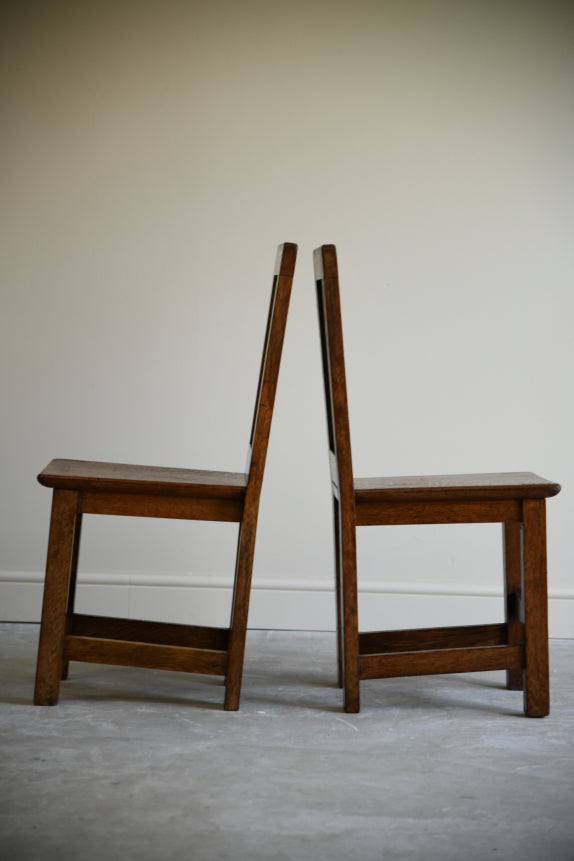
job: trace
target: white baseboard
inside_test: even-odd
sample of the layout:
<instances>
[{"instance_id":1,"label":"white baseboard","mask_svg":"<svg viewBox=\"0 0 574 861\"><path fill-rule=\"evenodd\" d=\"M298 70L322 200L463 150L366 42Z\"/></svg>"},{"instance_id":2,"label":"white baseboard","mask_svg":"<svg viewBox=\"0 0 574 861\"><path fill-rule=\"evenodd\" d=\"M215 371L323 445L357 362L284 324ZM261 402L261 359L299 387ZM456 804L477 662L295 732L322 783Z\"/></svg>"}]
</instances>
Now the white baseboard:
<instances>
[{"instance_id":1,"label":"white baseboard","mask_svg":"<svg viewBox=\"0 0 574 861\"><path fill-rule=\"evenodd\" d=\"M231 581L223 578L168 574L123 573L114 574L83 574L78 587L77 612L182 623L226 626L229 622L231 599ZM359 600L360 630L392 629L500 622L504 617L502 592L493 587L432 583L390 583L368 582L361 585ZM254 578L249 618L250 629L330 631L335 629L335 602L332 582L327 580L277 579ZM36 622L40 621L43 575L36 572L0 572L0 621ZM551 638L574 638L574 589L549 590L549 629Z\"/></svg>"}]
</instances>

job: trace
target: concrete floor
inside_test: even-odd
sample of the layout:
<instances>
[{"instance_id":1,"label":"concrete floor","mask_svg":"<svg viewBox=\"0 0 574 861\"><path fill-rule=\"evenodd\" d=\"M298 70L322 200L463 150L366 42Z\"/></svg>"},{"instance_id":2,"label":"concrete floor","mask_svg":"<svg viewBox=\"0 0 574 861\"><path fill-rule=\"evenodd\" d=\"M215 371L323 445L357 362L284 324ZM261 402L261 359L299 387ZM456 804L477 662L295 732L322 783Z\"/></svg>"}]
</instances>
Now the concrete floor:
<instances>
[{"instance_id":1,"label":"concrete floor","mask_svg":"<svg viewBox=\"0 0 574 861\"><path fill-rule=\"evenodd\" d=\"M362 682L362 713L348 716L341 711L341 693L334 685L334 635L273 632L249 633L241 711L227 714L222 710L223 688L221 680L175 673L73 664L57 708L31 706L38 626L0 624L0 725L1 731L0 858L15 861L31 859L205 861L225 859L257 861L393 861L397 859L476 861L493 858L550 861L574 860L574 641L551 642L552 715L543 720L522 717L522 694L504 690L502 672Z\"/></svg>"}]
</instances>

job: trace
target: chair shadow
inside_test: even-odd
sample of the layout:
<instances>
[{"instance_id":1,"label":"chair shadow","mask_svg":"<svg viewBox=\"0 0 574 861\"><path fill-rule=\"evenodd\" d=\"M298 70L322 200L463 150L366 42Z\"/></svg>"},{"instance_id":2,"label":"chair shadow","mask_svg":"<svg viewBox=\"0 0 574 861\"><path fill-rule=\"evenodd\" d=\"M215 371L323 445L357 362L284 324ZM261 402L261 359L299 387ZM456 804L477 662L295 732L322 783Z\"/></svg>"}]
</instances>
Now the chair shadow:
<instances>
[{"instance_id":1,"label":"chair shadow","mask_svg":"<svg viewBox=\"0 0 574 861\"><path fill-rule=\"evenodd\" d=\"M205 688L221 688L221 702L212 702L200 699L190 698L190 689L186 689L186 696L180 696L173 692L157 693L158 681L163 688L176 681L182 682L181 673L161 673L165 677L161 679L156 675L159 671L136 668L129 668L139 674L153 673L152 679L154 690L150 690L151 684L146 690L146 680L141 677L141 685L134 685L134 677L126 684L120 685L120 679L125 679L126 667L106 667L105 672L99 671L75 674L71 666L70 678L61 682L58 705L89 703L95 701L145 703L183 705L212 710L223 709L224 683L219 677L193 676L194 687L200 685ZM4 680L4 689L0 695L0 704L24 706L34 706L34 686L35 676L33 672L17 673L13 671ZM7 692L7 686L17 690L25 688L30 692L28 696ZM110 682L115 678L117 686L110 687ZM193 690L193 697L197 696L197 691ZM53 708L53 706L45 706L39 708Z\"/></svg>"},{"instance_id":2,"label":"chair shadow","mask_svg":"<svg viewBox=\"0 0 574 861\"><path fill-rule=\"evenodd\" d=\"M335 674L330 677L315 671L287 670L280 673L265 673L261 671L253 674L246 673L244 677L244 685L242 697L242 709L245 702L245 707L253 706L258 709L263 705L268 707L275 706L337 713L339 709L337 705L319 700L311 692L319 690L325 693L330 691L343 693L341 689L337 684Z\"/></svg>"},{"instance_id":3,"label":"chair shadow","mask_svg":"<svg viewBox=\"0 0 574 861\"><path fill-rule=\"evenodd\" d=\"M486 713L499 716L512 717L525 717L521 702L518 708L512 709L506 704L494 704L482 701L470 701L457 697L457 689L470 686L506 692L506 685L502 683L498 684L485 680L452 675L449 680L451 693L447 694L442 690L434 689L430 680L434 677L420 677L425 679L425 687L414 688L412 684L408 687L404 685L395 686L391 691L387 691L389 701L385 702L384 694L372 689L362 692L361 697L362 706L372 711L391 706L402 708L422 709L435 712L460 710L464 711ZM372 681L384 682L384 679Z\"/></svg>"}]
</instances>

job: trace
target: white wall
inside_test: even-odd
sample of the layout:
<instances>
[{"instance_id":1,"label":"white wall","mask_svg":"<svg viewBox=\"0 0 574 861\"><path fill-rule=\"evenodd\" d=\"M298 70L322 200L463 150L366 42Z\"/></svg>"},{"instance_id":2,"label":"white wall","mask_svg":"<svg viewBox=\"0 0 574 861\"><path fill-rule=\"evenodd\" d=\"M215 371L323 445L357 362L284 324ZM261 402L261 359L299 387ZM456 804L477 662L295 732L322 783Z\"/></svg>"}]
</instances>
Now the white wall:
<instances>
[{"instance_id":1,"label":"white wall","mask_svg":"<svg viewBox=\"0 0 574 861\"><path fill-rule=\"evenodd\" d=\"M572 4L553 2L389 2L374 0L118 3L16 3L3 31L2 244L0 597L4 619L38 619L49 514L49 492L35 484L35 474L53 457L243 470L275 248L283 240L298 242L300 250L263 495L250 624L258 627L334 627L329 483L311 259L314 246L333 241L339 248L355 467L359 475L531 470L562 483L565 490L548 507L552 633L574 636L572 404L574 57ZM234 555L235 526L90 517L85 530L80 602L96 611L226 623ZM461 612L487 622L501 615L500 527L490 526L361 530L359 550L363 627L450 622Z\"/></svg>"}]
</instances>

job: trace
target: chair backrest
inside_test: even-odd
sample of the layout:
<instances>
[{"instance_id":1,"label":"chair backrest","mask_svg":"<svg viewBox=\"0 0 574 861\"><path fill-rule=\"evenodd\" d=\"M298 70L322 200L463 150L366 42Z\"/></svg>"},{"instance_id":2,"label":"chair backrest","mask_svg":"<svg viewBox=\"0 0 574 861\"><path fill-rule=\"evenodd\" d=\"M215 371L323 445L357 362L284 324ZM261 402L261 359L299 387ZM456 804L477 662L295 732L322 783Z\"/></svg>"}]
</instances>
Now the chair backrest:
<instances>
[{"instance_id":1,"label":"chair backrest","mask_svg":"<svg viewBox=\"0 0 574 861\"><path fill-rule=\"evenodd\" d=\"M251 490L259 491L262 483L281 358L297 252L297 244L285 243L278 247L264 344L247 460L248 485Z\"/></svg>"},{"instance_id":2,"label":"chair backrest","mask_svg":"<svg viewBox=\"0 0 574 861\"><path fill-rule=\"evenodd\" d=\"M342 506L354 506L353 476L350 435L339 288L339 283L336 250L334 245L324 245L314 251L314 261L320 333L321 337L322 360L326 403L331 479Z\"/></svg>"}]
</instances>

